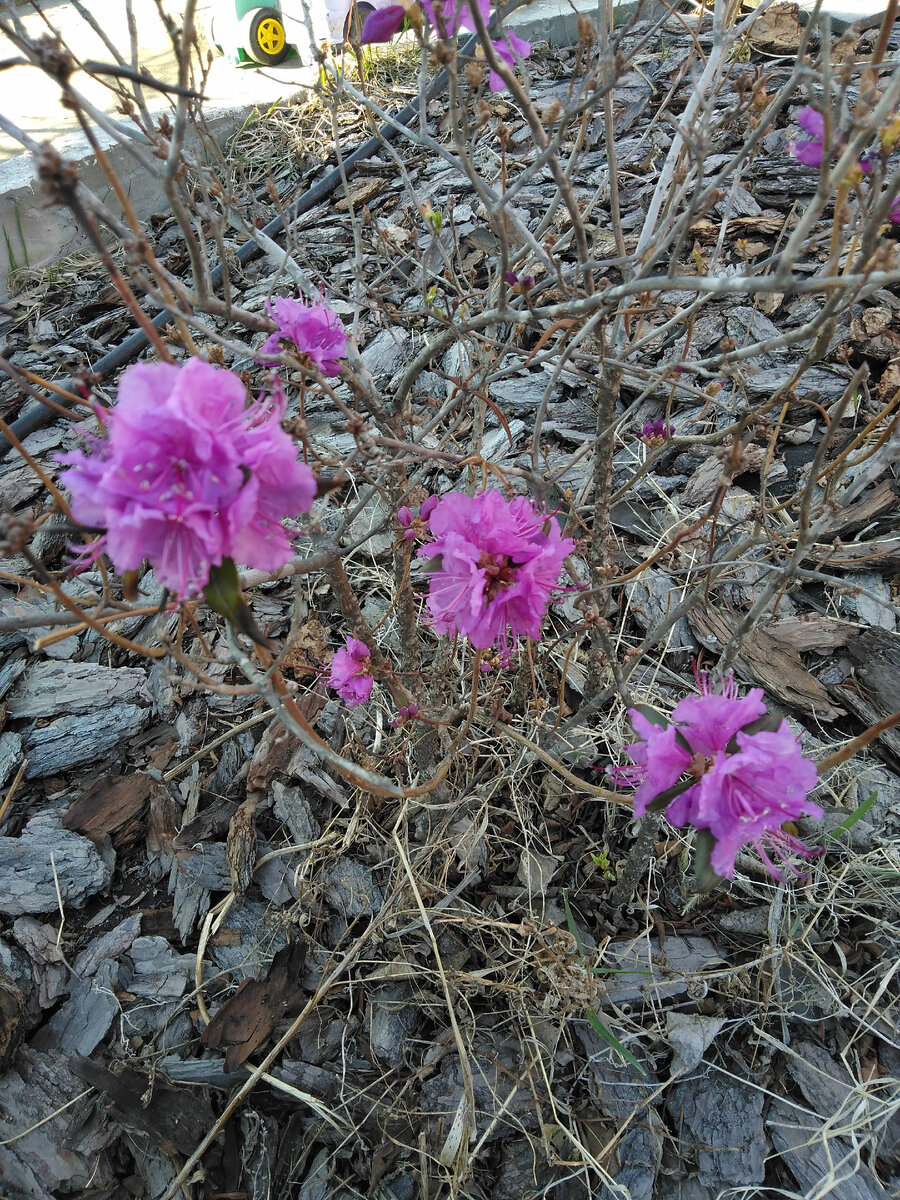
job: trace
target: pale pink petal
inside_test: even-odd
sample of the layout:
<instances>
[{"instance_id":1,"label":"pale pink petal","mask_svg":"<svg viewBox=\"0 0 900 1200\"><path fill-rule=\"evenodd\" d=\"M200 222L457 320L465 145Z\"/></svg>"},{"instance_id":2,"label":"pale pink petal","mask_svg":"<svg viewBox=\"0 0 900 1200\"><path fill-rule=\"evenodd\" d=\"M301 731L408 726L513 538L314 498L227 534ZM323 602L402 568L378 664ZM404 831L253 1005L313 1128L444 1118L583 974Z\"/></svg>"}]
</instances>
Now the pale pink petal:
<instances>
[{"instance_id":1,"label":"pale pink petal","mask_svg":"<svg viewBox=\"0 0 900 1200\"><path fill-rule=\"evenodd\" d=\"M766 711L762 689L755 688L741 699L713 693L685 698L673 709L672 720L679 726L683 726L683 734L693 750L709 756L725 748L738 731L758 718Z\"/></svg>"}]
</instances>

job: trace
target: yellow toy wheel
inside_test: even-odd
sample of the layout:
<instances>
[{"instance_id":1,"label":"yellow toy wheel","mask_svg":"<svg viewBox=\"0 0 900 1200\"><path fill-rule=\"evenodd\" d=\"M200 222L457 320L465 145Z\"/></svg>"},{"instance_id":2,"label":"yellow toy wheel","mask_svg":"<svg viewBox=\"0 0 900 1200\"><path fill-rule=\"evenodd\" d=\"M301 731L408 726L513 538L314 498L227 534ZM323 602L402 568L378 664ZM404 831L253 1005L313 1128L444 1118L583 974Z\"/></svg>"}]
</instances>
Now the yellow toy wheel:
<instances>
[{"instance_id":1,"label":"yellow toy wheel","mask_svg":"<svg viewBox=\"0 0 900 1200\"><path fill-rule=\"evenodd\" d=\"M261 8L255 11L249 29L247 52L255 61L265 65L277 65L284 61L290 51L281 14L273 8Z\"/></svg>"}]
</instances>

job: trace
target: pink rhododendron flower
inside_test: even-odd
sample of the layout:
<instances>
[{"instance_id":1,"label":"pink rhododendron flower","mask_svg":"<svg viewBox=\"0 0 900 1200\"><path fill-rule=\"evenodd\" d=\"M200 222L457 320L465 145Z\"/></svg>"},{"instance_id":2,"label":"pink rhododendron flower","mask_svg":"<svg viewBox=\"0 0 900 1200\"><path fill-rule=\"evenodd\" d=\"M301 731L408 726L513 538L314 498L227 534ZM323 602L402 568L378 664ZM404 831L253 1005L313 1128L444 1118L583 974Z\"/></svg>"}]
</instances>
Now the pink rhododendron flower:
<instances>
[{"instance_id":1,"label":"pink rhododendron flower","mask_svg":"<svg viewBox=\"0 0 900 1200\"><path fill-rule=\"evenodd\" d=\"M805 165L817 168L821 166L824 152L825 119L823 114L810 107L805 107L797 114L797 124L811 137L807 140L789 140L788 149L795 159Z\"/></svg>"},{"instance_id":2,"label":"pink rhododendron flower","mask_svg":"<svg viewBox=\"0 0 900 1200\"><path fill-rule=\"evenodd\" d=\"M339 649L333 656L328 684L334 689L349 706L357 706L368 701L372 691L374 681L371 672L370 652L366 644L351 637L347 639L345 648Z\"/></svg>"},{"instance_id":3,"label":"pink rhododendron flower","mask_svg":"<svg viewBox=\"0 0 900 1200\"><path fill-rule=\"evenodd\" d=\"M199 593L208 581L210 568L228 558L266 571L278 568L292 556L291 542L279 520L310 509L316 493L316 480L307 466L297 460L295 447L280 425L285 403L281 393L246 407L246 387L234 373L193 358L185 364L136 364L122 374L116 407L108 416L108 438L92 438L89 455L79 450L58 458L68 468L60 478L72 494L72 517L82 524L107 529L104 537L92 547L95 556L105 549L119 573L137 569L148 559L161 583L182 597Z\"/></svg>"},{"instance_id":4,"label":"pink rhododendron flower","mask_svg":"<svg viewBox=\"0 0 900 1200\"><path fill-rule=\"evenodd\" d=\"M505 32L503 39L491 43L494 50L501 59L512 69L516 64L517 59L521 60L530 57L531 44L517 36L512 30ZM491 69L490 73L489 86L492 92L504 91L507 85L500 75Z\"/></svg>"},{"instance_id":5,"label":"pink rhododendron flower","mask_svg":"<svg viewBox=\"0 0 900 1200\"><path fill-rule=\"evenodd\" d=\"M557 521L538 510L531 500L522 496L508 501L497 491L486 491L473 497L453 492L436 503L427 520L435 540L418 551L419 555L438 560L440 566L431 574L428 602L435 629L442 633L463 634L480 650L499 645L507 658L510 651L509 629L514 643L519 634L537 639L553 588L557 583L564 558L574 549L574 541L563 538Z\"/></svg>"},{"instance_id":6,"label":"pink rhododendron flower","mask_svg":"<svg viewBox=\"0 0 900 1200\"><path fill-rule=\"evenodd\" d=\"M665 812L671 824L709 830L716 843L711 855L711 868L720 876L733 876L736 852L744 844L754 844L773 876L780 877L769 855L771 850L783 858L789 851L807 856L811 853L799 840L780 829L783 824L805 814L822 818L822 808L806 798L817 782L816 766L804 754L785 720L775 731L744 732L746 728L766 713L762 690L757 688L740 698L732 677L718 694L712 691L705 676L700 677L700 694L681 700L672 712L672 723L664 726L653 723L637 709L629 710L630 719L641 740L625 748L633 765L612 769L611 774L621 782L640 784L634 797L635 813L643 816L651 802L677 784L684 774L697 780L668 802Z\"/></svg>"},{"instance_id":7,"label":"pink rhododendron flower","mask_svg":"<svg viewBox=\"0 0 900 1200\"><path fill-rule=\"evenodd\" d=\"M279 354L284 340L290 342L327 377L340 374L339 360L346 352L347 336L339 318L324 302L307 304L303 298L297 299L279 297L267 302L267 311L280 328L260 346L259 354Z\"/></svg>"}]
</instances>

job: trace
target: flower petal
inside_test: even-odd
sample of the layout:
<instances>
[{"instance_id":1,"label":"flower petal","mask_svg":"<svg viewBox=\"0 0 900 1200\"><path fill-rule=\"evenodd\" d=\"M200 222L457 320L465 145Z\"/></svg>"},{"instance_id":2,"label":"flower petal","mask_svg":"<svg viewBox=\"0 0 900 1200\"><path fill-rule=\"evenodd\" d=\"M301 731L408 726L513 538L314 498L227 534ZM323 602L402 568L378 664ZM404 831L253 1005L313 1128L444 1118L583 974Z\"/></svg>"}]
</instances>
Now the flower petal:
<instances>
[{"instance_id":1,"label":"flower petal","mask_svg":"<svg viewBox=\"0 0 900 1200\"><path fill-rule=\"evenodd\" d=\"M369 13L363 25L360 38L360 44L388 43L399 32L403 25L406 14L405 6L401 5L392 5Z\"/></svg>"}]
</instances>

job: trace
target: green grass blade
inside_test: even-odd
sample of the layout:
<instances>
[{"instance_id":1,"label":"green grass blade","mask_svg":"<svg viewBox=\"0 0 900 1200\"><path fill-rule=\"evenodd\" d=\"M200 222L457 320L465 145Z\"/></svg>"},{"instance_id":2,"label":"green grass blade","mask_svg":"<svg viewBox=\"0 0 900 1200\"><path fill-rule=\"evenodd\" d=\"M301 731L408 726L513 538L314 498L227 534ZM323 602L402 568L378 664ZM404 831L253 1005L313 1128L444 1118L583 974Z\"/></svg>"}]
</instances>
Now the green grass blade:
<instances>
[{"instance_id":1,"label":"green grass blade","mask_svg":"<svg viewBox=\"0 0 900 1200\"><path fill-rule=\"evenodd\" d=\"M848 831L871 810L878 796L877 790L871 793L864 801L827 835L826 840L831 841Z\"/></svg>"},{"instance_id":2,"label":"green grass blade","mask_svg":"<svg viewBox=\"0 0 900 1200\"><path fill-rule=\"evenodd\" d=\"M589 1008L585 1010L585 1018L593 1030L608 1046L614 1050L626 1061L637 1069L642 1075L646 1076L647 1072L640 1063L612 1032L603 1023L594 1011Z\"/></svg>"},{"instance_id":3,"label":"green grass blade","mask_svg":"<svg viewBox=\"0 0 900 1200\"><path fill-rule=\"evenodd\" d=\"M568 930L575 942L578 953L583 961L585 956L570 906L567 890L563 890L562 895L566 917L567 926Z\"/></svg>"}]
</instances>

